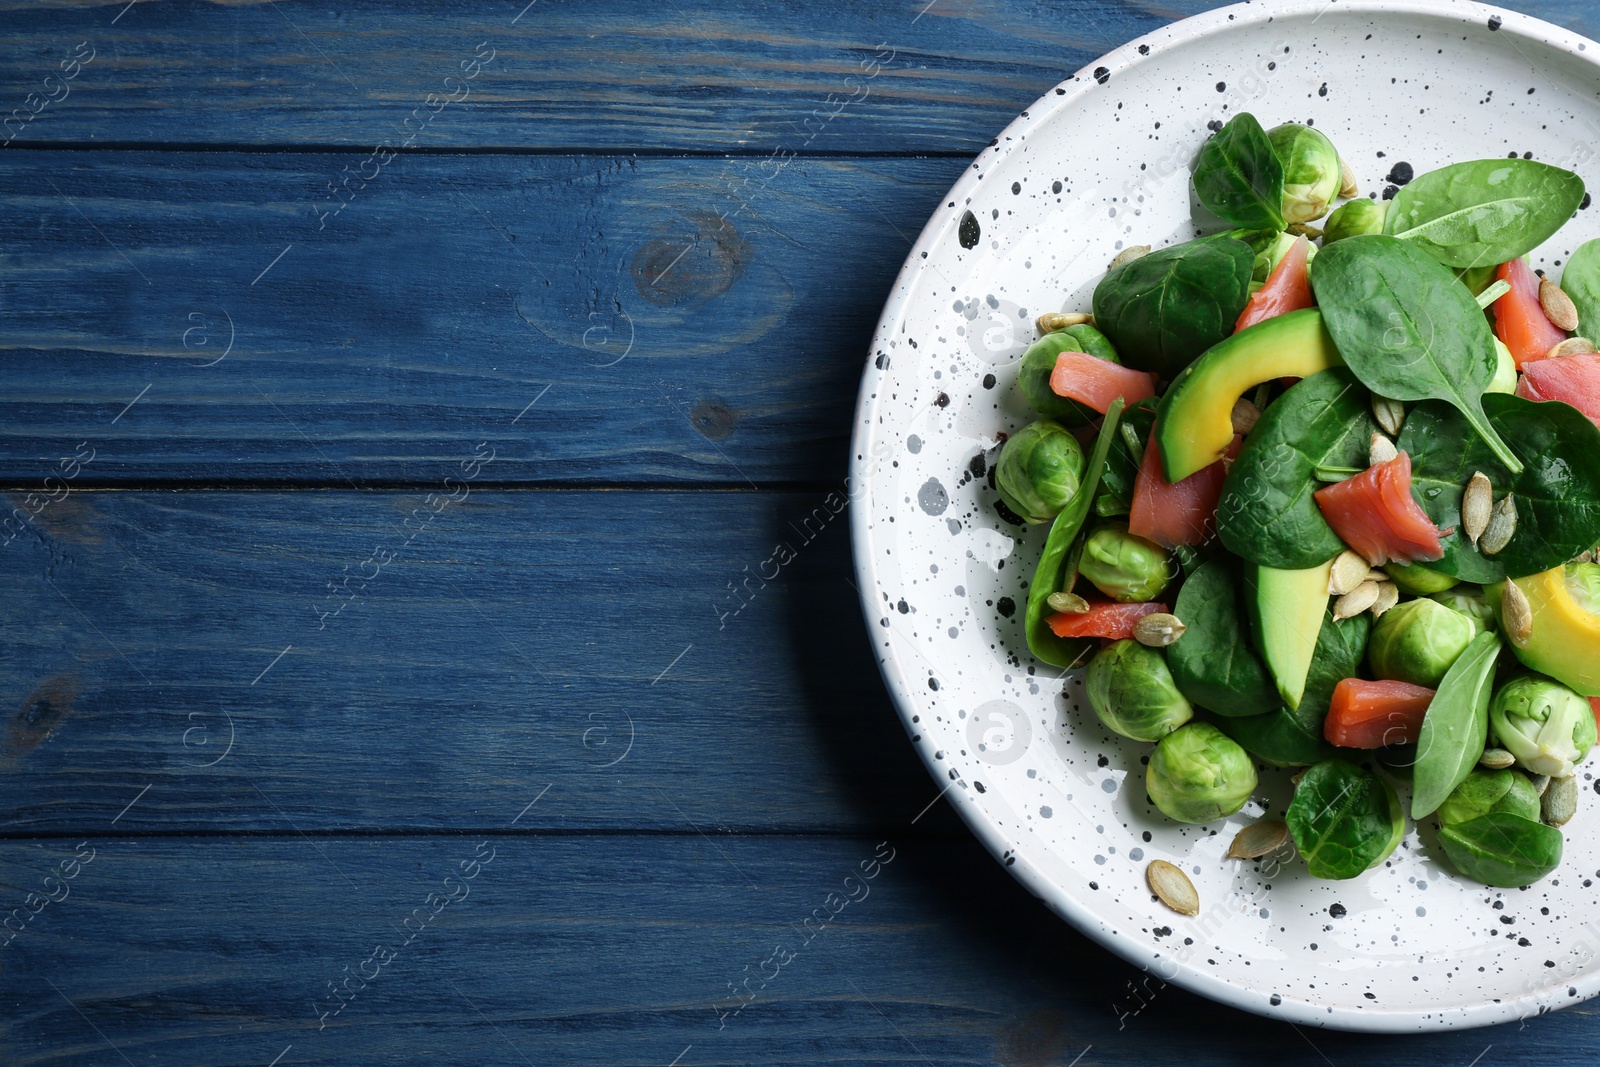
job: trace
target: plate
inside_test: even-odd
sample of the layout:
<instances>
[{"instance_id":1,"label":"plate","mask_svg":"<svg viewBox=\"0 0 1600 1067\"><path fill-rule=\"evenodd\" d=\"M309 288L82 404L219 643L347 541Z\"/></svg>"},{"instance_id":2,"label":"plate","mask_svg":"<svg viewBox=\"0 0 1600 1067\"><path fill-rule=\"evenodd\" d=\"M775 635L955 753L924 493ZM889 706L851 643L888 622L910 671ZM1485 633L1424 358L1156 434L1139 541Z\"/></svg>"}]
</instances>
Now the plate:
<instances>
[{"instance_id":1,"label":"plate","mask_svg":"<svg viewBox=\"0 0 1600 1067\"><path fill-rule=\"evenodd\" d=\"M1452 161L1526 154L1595 177L1592 144L1600 142L1600 45L1515 12L1447 0L1266 2L1227 7L1176 23L1116 50L1052 89L983 150L926 226L896 281L874 339L860 394L852 452L852 535L865 615L884 678L915 746L973 832L1024 885L1079 930L1151 974L1232 1006L1298 1023L1376 1032L1488 1025L1571 1005L1600 992L1600 923L1593 918L1600 868L1600 802L1589 791L1596 759L1582 775L1589 807L1566 827L1566 858L1555 875L1525 890L1494 890L1459 879L1446 865L1432 831L1412 828L1388 864L1351 882L1317 881L1297 860L1273 870L1222 858L1237 829L1265 813L1282 814L1289 797L1288 772L1266 771L1257 797L1235 818L1197 828L1170 823L1147 803L1141 777L1149 746L1113 737L1096 722L1078 678L1032 660L1022 632L1023 600L1046 529L1019 530L998 518L985 472L998 436L1031 420L1015 386L1017 363L1041 311L1087 309L1093 287L1119 249L1140 243L1158 247L1194 237L1187 167L1213 126L1247 109L1269 126L1289 120L1311 123L1331 136L1367 194ZM1143 882L1145 865L1160 857L1188 871L1202 901L1193 920L1157 904ZM1585 210L1533 259L1557 267L1580 241L1600 235L1600 211Z\"/></svg>"}]
</instances>

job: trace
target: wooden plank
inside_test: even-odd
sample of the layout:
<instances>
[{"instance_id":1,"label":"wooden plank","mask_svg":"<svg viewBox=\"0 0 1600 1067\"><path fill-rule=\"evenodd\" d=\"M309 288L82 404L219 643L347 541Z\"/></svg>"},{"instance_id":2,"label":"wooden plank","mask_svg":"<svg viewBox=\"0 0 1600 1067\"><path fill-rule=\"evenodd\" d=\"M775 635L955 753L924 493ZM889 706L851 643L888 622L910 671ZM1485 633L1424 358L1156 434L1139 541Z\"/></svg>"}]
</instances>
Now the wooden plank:
<instances>
[{"instance_id":1,"label":"wooden plank","mask_svg":"<svg viewBox=\"0 0 1600 1067\"><path fill-rule=\"evenodd\" d=\"M1070 73L1114 47L1184 14L1214 6L1201 0L1161 4L1069 0L1045 10L1020 0L978 6L910 0L854 6L847 12L793 0L717 1L653 9L646 20L628 0L581 4L440 1L424 12L390 4L331 9L304 3L144 3L117 19L123 4L53 4L8 0L0 44L0 98L31 109L53 95L32 120L14 126L16 142L331 144L367 149L384 142L428 147L589 148L619 151L685 150L975 153L1021 110ZM82 41L93 58L65 85L44 82ZM475 56L492 56L469 81L461 77Z\"/></svg>"},{"instance_id":2,"label":"wooden plank","mask_svg":"<svg viewBox=\"0 0 1600 1067\"><path fill-rule=\"evenodd\" d=\"M42 843L0 843L0 872L16 905L78 851L94 857L67 881L3 951L8 1008L0 1029L0 1048L8 1065L148 1063L237 1067L416 1063L583 1064L859 1063L1047 1065L1240 1064L1240 1049L1272 1048L1275 1063L1406 1066L1470 1063L1492 1044L1499 1063L1588 1064L1597 1022L1583 1007L1496 1030L1385 1038L1302 1029L1228 1010L1141 976L1052 917L969 840L705 838L433 838L103 839L89 835ZM859 896L827 924L802 925L833 893ZM748 977L754 1000L729 996ZM345 1006L328 992L348 980Z\"/></svg>"},{"instance_id":3,"label":"wooden plank","mask_svg":"<svg viewBox=\"0 0 1600 1067\"><path fill-rule=\"evenodd\" d=\"M0 833L47 833L107 823L131 802L117 832L488 828L550 787L517 826L562 831L633 829L855 830L905 822L938 793L888 704L855 598L845 514L820 493L483 491L465 479L427 504L423 492L75 492L41 511L25 534L0 548L4 652L0 657ZM795 554L781 570L769 565L780 541Z\"/></svg>"},{"instance_id":4,"label":"wooden plank","mask_svg":"<svg viewBox=\"0 0 1600 1067\"><path fill-rule=\"evenodd\" d=\"M37 484L83 441L96 451L81 484L220 480L341 485L434 483L472 442L487 441L498 455L488 480L532 484L817 482L842 476L855 396L872 329L907 246L964 164L955 160L803 160L734 197L724 161L697 159L438 157L398 159L339 214L320 222L321 187L347 163L340 155L231 153L61 153L11 150L0 173L0 304L7 312L0 348L7 388L0 400L0 483Z\"/></svg>"}]
</instances>

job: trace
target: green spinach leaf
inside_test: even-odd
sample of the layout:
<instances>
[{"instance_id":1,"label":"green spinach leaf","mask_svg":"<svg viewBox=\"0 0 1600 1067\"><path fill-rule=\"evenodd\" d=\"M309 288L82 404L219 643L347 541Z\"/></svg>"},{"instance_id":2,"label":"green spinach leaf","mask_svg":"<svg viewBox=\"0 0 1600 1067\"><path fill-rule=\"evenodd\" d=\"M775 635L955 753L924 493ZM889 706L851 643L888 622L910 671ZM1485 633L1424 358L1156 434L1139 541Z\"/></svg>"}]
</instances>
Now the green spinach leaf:
<instances>
[{"instance_id":1,"label":"green spinach leaf","mask_svg":"<svg viewBox=\"0 0 1600 1067\"><path fill-rule=\"evenodd\" d=\"M1390 854L1404 832L1404 814L1391 787L1376 775L1337 758L1314 765L1303 774L1285 817L1298 850L1306 860L1312 876L1328 879L1350 879L1377 865Z\"/></svg>"},{"instance_id":2,"label":"green spinach leaf","mask_svg":"<svg viewBox=\"0 0 1600 1067\"><path fill-rule=\"evenodd\" d=\"M1142 462L1143 450L1148 443L1155 420L1158 401L1152 396L1127 408L1123 415L1116 438L1111 445L1102 482L1102 493L1113 498L1120 507L1119 514L1125 514L1131 505L1135 483Z\"/></svg>"},{"instance_id":3,"label":"green spinach leaf","mask_svg":"<svg viewBox=\"0 0 1600 1067\"><path fill-rule=\"evenodd\" d=\"M1282 209L1284 169L1266 133L1253 115L1247 112L1237 115L1207 140L1197 157L1193 178L1196 197L1203 206L1231 225L1249 229L1282 231L1286 224Z\"/></svg>"},{"instance_id":4,"label":"green spinach leaf","mask_svg":"<svg viewBox=\"0 0 1600 1067\"><path fill-rule=\"evenodd\" d=\"M1561 276L1561 287L1573 301L1579 316L1579 333L1583 334L1600 329L1600 239L1593 239L1579 246L1569 258Z\"/></svg>"},{"instance_id":5,"label":"green spinach leaf","mask_svg":"<svg viewBox=\"0 0 1600 1067\"><path fill-rule=\"evenodd\" d=\"M1051 612L1047 603L1049 595L1062 589L1068 577L1076 575L1076 555L1073 551L1096 494L1123 408L1123 400L1119 398L1111 404L1088 461L1078 491L1053 521L1029 589L1024 621L1025 633L1030 650L1036 658L1056 666L1069 669L1078 666L1085 653L1093 649L1093 643L1083 639L1057 637L1044 620Z\"/></svg>"},{"instance_id":6,"label":"green spinach leaf","mask_svg":"<svg viewBox=\"0 0 1600 1067\"><path fill-rule=\"evenodd\" d=\"M1497 462L1457 412L1437 402L1419 405L1409 415L1398 446L1412 455L1414 496L1442 529L1459 523L1460 497L1473 472L1482 470L1494 486L1497 498L1509 490L1514 493L1518 516L1516 532L1502 553L1487 558L1469 545L1458 530L1444 539L1446 559L1429 565L1460 578L1482 584L1539 573L1566 562L1600 541L1600 431L1581 412L1562 402L1536 402L1509 394L1488 394L1483 401L1490 422L1523 460L1523 470L1515 475Z\"/></svg>"},{"instance_id":7,"label":"green spinach leaf","mask_svg":"<svg viewBox=\"0 0 1600 1067\"><path fill-rule=\"evenodd\" d=\"M1264 566L1285 569L1302 569L1323 564L1343 550L1343 543L1324 518L1311 493L1321 486L1313 475L1317 467L1365 466L1372 434L1378 428L1371 414L1369 393L1348 370L1337 368L1320 372L1296 384L1266 409L1229 471L1217 512L1217 528L1223 544L1238 556Z\"/></svg>"},{"instance_id":8,"label":"green spinach leaf","mask_svg":"<svg viewBox=\"0 0 1600 1067\"><path fill-rule=\"evenodd\" d=\"M1098 283L1092 300L1096 326L1110 339L1126 365L1171 379L1207 349L1230 334L1248 299L1254 255L1248 243L1220 234L1155 251L1112 270Z\"/></svg>"},{"instance_id":9,"label":"green spinach leaf","mask_svg":"<svg viewBox=\"0 0 1600 1067\"><path fill-rule=\"evenodd\" d=\"M1496 663L1501 644L1498 635L1488 630L1476 636L1447 672L1427 709L1417 743L1417 756L1413 771L1412 818L1420 819L1431 814L1471 772L1483 754L1487 737L1489 705Z\"/></svg>"},{"instance_id":10,"label":"green spinach leaf","mask_svg":"<svg viewBox=\"0 0 1600 1067\"><path fill-rule=\"evenodd\" d=\"M1513 813L1494 812L1442 829L1439 836L1440 843L1451 862L1462 875L1487 885L1504 888L1515 888L1529 885L1551 873L1559 866L1563 851L1563 836L1558 829Z\"/></svg>"},{"instance_id":11,"label":"green spinach leaf","mask_svg":"<svg viewBox=\"0 0 1600 1067\"><path fill-rule=\"evenodd\" d=\"M1335 687L1340 680L1357 675L1365 653L1372 622L1366 614L1335 622L1329 614L1320 629L1304 695L1297 709L1282 708L1264 715L1221 719L1216 725L1254 756L1279 765L1309 765L1335 756L1335 749L1324 739L1324 722Z\"/></svg>"},{"instance_id":12,"label":"green spinach leaf","mask_svg":"<svg viewBox=\"0 0 1600 1067\"><path fill-rule=\"evenodd\" d=\"M1475 472L1482 471L1493 481L1499 477L1498 493L1503 494L1509 486L1509 476L1482 439L1456 410L1443 401L1429 401L1416 405L1407 416L1397 447L1412 457L1412 494L1442 533L1443 559L1427 563L1428 567L1464 581L1485 585L1504 580L1504 568L1495 558L1487 557L1473 546L1462 529L1460 509L1465 487Z\"/></svg>"},{"instance_id":13,"label":"green spinach leaf","mask_svg":"<svg viewBox=\"0 0 1600 1067\"><path fill-rule=\"evenodd\" d=\"M1190 700L1216 714L1226 716L1257 716L1270 713L1282 706L1273 681L1248 641L1242 598L1244 588L1233 562L1219 557L1202 564L1185 578L1174 611L1188 629L1166 652L1169 670L1180 691Z\"/></svg>"},{"instance_id":14,"label":"green spinach leaf","mask_svg":"<svg viewBox=\"0 0 1600 1067\"><path fill-rule=\"evenodd\" d=\"M1507 468L1520 472L1522 464L1489 424L1482 400L1498 369L1498 356L1487 320L1469 291L1445 268L1408 242L1377 234L1346 238L1323 249L1311 280L1326 325L1348 368L1373 392L1399 401L1446 400L1461 411Z\"/></svg>"},{"instance_id":15,"label":"green spinach leaf","mask_svg":"<svg viewBox=\"0 0 1600 1067\"><path fill-rule=\"evenodd\" d=\"M1458 268L1497 264L1525 255L1551 237L1577 210L1585 192L1583 180L1570 171L1532 160L1510 158L1463 162L1422 174L1399 190L1386 217L1385 233L1409 241L1442 264Z\"/></svg>"}]
</instances>

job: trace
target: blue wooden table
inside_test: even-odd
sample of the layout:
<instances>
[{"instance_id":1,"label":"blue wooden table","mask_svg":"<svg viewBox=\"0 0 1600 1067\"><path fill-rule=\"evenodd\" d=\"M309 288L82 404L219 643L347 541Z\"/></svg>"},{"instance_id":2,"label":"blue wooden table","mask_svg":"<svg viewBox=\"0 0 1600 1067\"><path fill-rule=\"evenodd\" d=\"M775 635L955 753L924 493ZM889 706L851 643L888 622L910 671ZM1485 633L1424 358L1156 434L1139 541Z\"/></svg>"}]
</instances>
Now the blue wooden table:
<instances>
[{"instance_id":1,"label":"blue wooden table","mask_svg":"<svg viewBox=\"0 0 1600 1067\"><path fill-rule=\"evenodd\" d=\"M0 1062L7 1064L993 1064L1590 1064L1600 1031L1587 1007L1488 1031L1396 1039L1297 1030L1165 988L1079 937L1013 882L942 805L888 705L858 612L843 516L824 524L777 580L746 580L842 480L855 386L872 326L911 238L973 154L1045 89L1112 46L1210 4L1107 0L861 3L517 0L364 3L0 2L0 360L0 473L11 510L0 531L0 678L7 720L0 732ZM877 865L870 893L819 930L801 924L862 863ZM1540 0L1530 12L1600 37L1600 12L1580 0Z\"/></svg>"}]
</instances>

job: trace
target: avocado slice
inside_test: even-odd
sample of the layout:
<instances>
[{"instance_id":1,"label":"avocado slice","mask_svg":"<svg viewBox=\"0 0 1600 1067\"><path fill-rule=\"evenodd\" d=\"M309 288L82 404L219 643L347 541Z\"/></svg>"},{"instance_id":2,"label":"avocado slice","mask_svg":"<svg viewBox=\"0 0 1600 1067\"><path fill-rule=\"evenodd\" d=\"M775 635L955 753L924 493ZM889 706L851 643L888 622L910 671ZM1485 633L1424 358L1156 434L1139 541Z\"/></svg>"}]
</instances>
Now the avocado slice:
<instances>
[{"instance_id":1,"label":"avocado slice","mask_svg":"<svg viewBox=\"0 0 1600 1067\"><path fill-rule=\"evenodd\" d=\"M1156 429L1166 479L1173 484L1221 459L1233 440L1232 409L1237 400L1260 383L1282 377L1305 377L1343 363L1317 309L1305 309L1273 317L1237 333L1214 345L1175 379L1160 404Z\"/></svg>"},{"instance_id":2,"label":"avocado slice","mask_svg":"<svg viewBox=\"0 0 1600 1067\"><path fill-rule=\"evenodd\" d=\"M1290 709L1298 708L1305 692L1307 679L1328 606L1328 590L1332 560L1325 564L1305 569L1289 570L1246 564L1243 569L1246 584L1250 619L1257 646L1281 697Z\"/></svg>"},{"instance_id":3,"label":"avocado slice","mask_svg":"<svg viewBox=\"0 0 1600 1067\"><path fill-rule=\"evenodd\" d=\"M1574 596L1566 581L1565 567L1558 566L1547 571L1513 580L1527 597L1532 611L1532 632L1525 646L1512 645L1516 657L1528 667L1554 678L1585 697L1600 696L1600 617L1588 611ZM1498 613L1502 602L1503 582L1487 587L1488 600Z\"/></svg>"}]
</instances>

